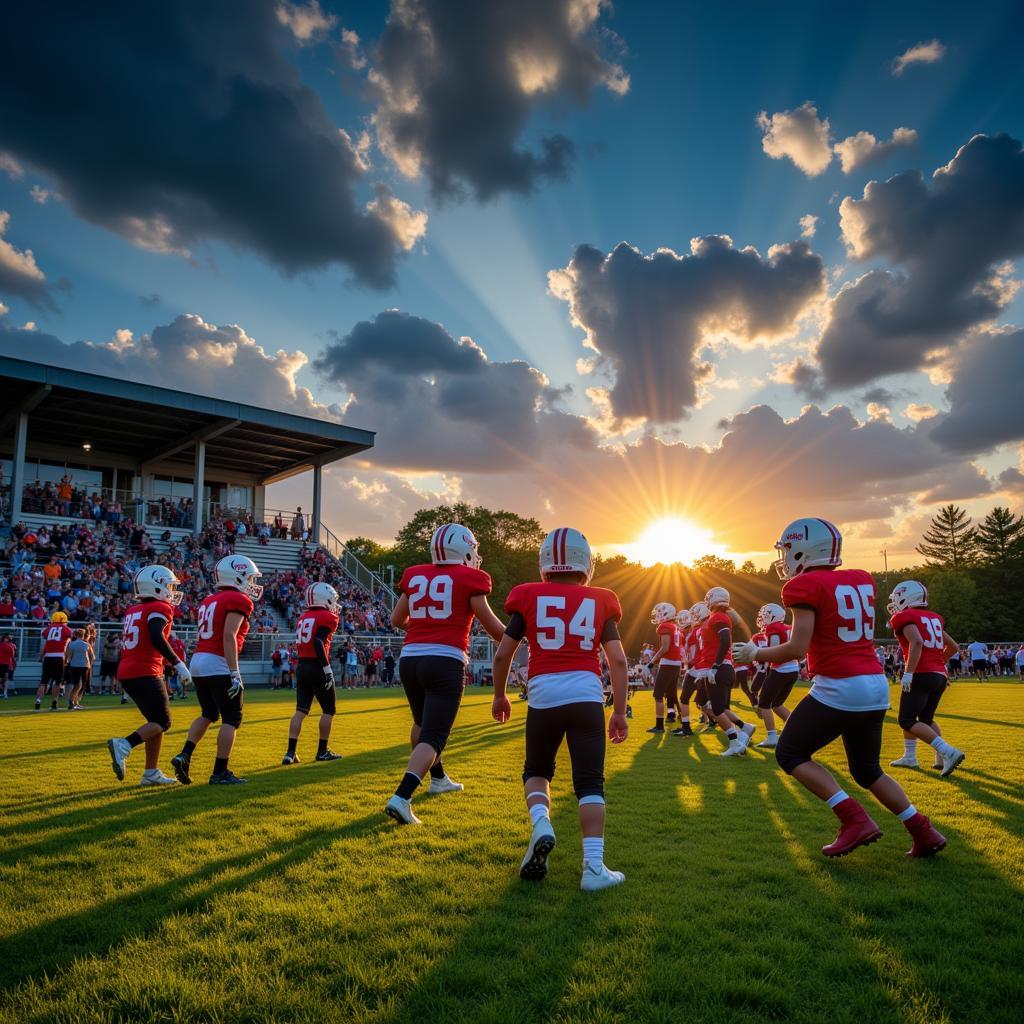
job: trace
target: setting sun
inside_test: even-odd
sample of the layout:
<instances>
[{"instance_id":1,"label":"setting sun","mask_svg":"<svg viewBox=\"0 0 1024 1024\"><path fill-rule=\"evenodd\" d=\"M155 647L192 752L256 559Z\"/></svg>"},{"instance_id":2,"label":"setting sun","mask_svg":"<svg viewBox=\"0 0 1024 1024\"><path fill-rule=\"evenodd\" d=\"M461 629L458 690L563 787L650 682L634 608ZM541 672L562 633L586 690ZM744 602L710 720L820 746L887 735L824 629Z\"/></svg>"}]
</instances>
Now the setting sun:
<instances>
[{"instance_id":1,"label":"setting sun","mask_svg":"<svg viewBox=\"0 0 1024 1024\"><path fill-rule=\"evenodd\" d=\"M634 543L621 545L620 550L629 558L646 566L677 563L690 564L699 557L710 554L724 556L726 552L724 546L714 541L712 532L689 521L678 518L664 518L651 523Z\"/></svg>"}]
</instances>

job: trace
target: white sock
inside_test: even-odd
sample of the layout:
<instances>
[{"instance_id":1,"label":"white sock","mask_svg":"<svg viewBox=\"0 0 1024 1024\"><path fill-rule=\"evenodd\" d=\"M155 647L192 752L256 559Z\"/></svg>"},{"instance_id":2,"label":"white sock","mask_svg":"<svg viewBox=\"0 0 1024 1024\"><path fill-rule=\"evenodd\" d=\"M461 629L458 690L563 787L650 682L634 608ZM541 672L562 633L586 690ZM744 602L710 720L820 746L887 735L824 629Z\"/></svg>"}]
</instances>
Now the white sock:
<instances>
[{"instance_id":1,"label":"white sock","mask_svg":"<svg viewBox=\"0 0 1024 1024\"><path fill-rule=\"evenodd\" d=\"M604 836L599 837L584 837L582 841L583 843L583 854L584 864L599 868L603 862Z\"/></svg>"},{"instance_id":2,"label":"white sock","mask_svg":"<svg viewBox=\"0 0 1024 1024\"><path fill-rule=\"evenodd\" d=\"M528 810L531 818L532 823L535 827L540 819L549 818L549 809L547 804L542 801L537 801L529 806Z\"/></svg>"},{"instance_id":3,"label":"white sock","mask_svg":"<svg viewBox=\"0 0 1024 1024\"><path fill-rule=\"evenodd\" d=\"M916 758L917 738L912 738L908 739L904 739L905 754L907 757Z\"/></svg>"},{"instance_id":4,"label":"white sock","mask_svg":"<svg viewBox=\"0 0 1024 1024\"><path fill-rule=\"evenodd\" d=\"M907 809L897 815L898 819L902 822L905 822L912 817L917 814L917 810L911 803Z\"/></svg>"},{"instance_id":5,"label":"white sock","mask_svg":"<svg viewBox=\"0 0 1024 1024\"><path fill-rule=\"evenodd\" d=\"M847 792L840 790L825 802L829 808L833 808L841 802L849 798Z\"/></svg>"},{"instance_id":6,"label":"white sock","mask_svg":"<svg viewBox=\"0 0 1024 1024\"><path fill-rule=\"evenodd\" d=\"M937 735L933 741L929 744L941 755L946 755L954 749L951 745L940 736Z\"/></svg>"},{"instance_id":7,"label":"white sock","mask_svg":"<svg viewBox=\"0 0 1024 1024\"><path fill-rule=\"evenodd\" d=\"M773 740L777 741L778 737L778 732L775 730L770 730L767 734L767 740Z\"/></svg>"}]
</instances>

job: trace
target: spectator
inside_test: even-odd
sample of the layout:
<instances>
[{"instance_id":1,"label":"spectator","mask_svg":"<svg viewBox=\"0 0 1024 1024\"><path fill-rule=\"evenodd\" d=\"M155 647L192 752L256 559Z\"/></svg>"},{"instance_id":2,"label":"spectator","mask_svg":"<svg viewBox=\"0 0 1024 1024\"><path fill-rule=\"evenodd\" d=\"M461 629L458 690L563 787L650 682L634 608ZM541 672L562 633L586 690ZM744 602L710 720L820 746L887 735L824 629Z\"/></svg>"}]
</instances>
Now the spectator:
<instances>
[{"instance_id":1,"label":"spectator","mask_svg":"<svg viewBox=\"0 0 1024 1024\"><path fill-rule=\"evenodd\" d=\"M302 512L301 507L297 507L293 520L291 532L293 540L305 540L306 536L305 521Z\"/></svg>"}]
</instances>

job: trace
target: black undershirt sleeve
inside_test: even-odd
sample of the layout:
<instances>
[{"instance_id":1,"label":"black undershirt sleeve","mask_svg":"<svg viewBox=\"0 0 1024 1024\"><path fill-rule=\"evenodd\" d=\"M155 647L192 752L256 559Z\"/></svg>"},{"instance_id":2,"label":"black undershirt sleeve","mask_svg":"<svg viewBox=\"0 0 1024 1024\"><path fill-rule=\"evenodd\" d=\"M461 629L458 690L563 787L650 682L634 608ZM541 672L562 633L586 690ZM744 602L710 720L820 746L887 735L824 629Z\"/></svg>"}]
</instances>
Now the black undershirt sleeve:
<instances>
[{"instance_id":1,"label":"black undershirt sleeve","mask_svg":"<svg viewBox=\"0 0 1024 1024\"><path fill-rule=\"evenodd\" d=\"M327 651L326 644L330 631L327 627L321 626L316 630L313 641L317 654L318 660L321 666L325 666L329 664L329 655Z\"/></svg>"},{"instance_id":2,"label":"black undershirt sleeve","mask_svg":"<svg viewBox=\"0 0 1024 1024\"><path fill-rule=\"evenodd\" d=\"M525 620L520 612L513 612L505 628L505 635L516 641L520 641L524 638L526 631L526 625Z\"/></svg>"},{"instance_id":3,"label":"black undershirt sleeve","mask_svg":"<svg viewBox=\"0 0 1024 1024\"><path fill-rule=\"evenodd\" d=\"M613 641L620 640L620 636L618 628L618 623L613 619L607 619L602 630L601 641L602 645Z\"/></svg>"},{"instance_id":4,"label":"black undershirt sleeve","mask_svg":"<svg viewBox=\"0 0 1024 1024\"><path fill-rule=\"evenodd\" d=\"M177 664L179 658L173 650L163 632L164 620L152 616L147 622L148 633L150 641L155 650L163 656L170 664Z\"/></svg>"},{"instance_id":5,"label":"black undershirt sleeve","mask_svg":"<svg viewBox=\"0 0 1024 1024\"><path fill-rule=\"evenodd\" d=\"M723 662L731 644L731 629L727 628L723 628L718 631L719 641L719 647L715 659L715 665L719 664Z\"/></svg>"}]
</instances>

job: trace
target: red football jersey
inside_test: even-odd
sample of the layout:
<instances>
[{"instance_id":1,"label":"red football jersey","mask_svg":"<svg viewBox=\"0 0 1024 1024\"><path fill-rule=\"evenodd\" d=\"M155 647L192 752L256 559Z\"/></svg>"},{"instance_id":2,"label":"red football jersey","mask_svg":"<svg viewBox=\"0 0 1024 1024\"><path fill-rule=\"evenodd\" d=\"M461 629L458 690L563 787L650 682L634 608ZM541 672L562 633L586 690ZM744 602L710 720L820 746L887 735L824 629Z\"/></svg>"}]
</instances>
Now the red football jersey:
<instances>
[{"instance_id":1,"label":"red football jersey","mask_svg":"<svg viewBox=\"0 0 1024 1024\"><path fill-rule=\"evenodd\" d=\"M186 649L185 643L176 635L171 635L169 639L170 646L177 656L179 661L184 660Z\"/></svg>"},{"instance_id":2,"label":"red football jersey","mask_svg":"<svg viewBox=\"0 0 1024 1024\"><path fill-rule=\"evenodd\" d=\"M601 676L600 656L601 640L607 621L621 621L622 611L617 595L609 589L574 584L537 582L521 584L512 589L505 603L505 612L521 614L526 626L526 637L529 647L529 678L553 673L587 671Z\"/></svg>"},{"instance_id":3,"label":"red football jersey","mask_svg":"<svg viewBox=\"0 0 1024 1024\"><path fill-rule=\"evenodd\" d=\"M915 672L946 674L947 670L944 652L944 620L939 614L924 608L909 608L895 614L891 619L889 624L901 647L905 664L909 651L909 642L903 631L906 626L913 625L917 627L921 637L923 646Z\"/></svg>"},{"instance_id":4,"label":"red football jersey","mask_svg":"<svg viewBox=\"0 0 1024 1024\"><path fill-rule=\"evenodd\" d=\"M445 646L464 652L468 651L470 631L474 616L469 602L473 596L490 594L492 588L490 576L484 571L464 565L444 565L422 564L407 568L403 574L398 590L408 597L409 620L406 625L405 644L425 644Z\"/></svg>"},{"instance_id":5,"label":"red football jersey","mask_svg":"<svg viewBox=\"0 0 1024 1024\"><path fill-rule=\"evenodd\" d=\"M820 675L829 678L845 678L861 675L879 675L880 669L874 647L876 589L871 575L863 570L838 568L834 570L809 570L785 583L782 592L782 602L787 607L809 607L815 611L815 624L807 655L808 669L811 676Z\"/></svg>"},{"instance_id":6,"label":"red football jersey","mask_svg":"<svg viewBox=\"0 0 1024 1024\"><path fill-rule=\"evenodd\" d=\"M296 626L298 658L317 659L318 655L314 641L317 631L321 628L328 628L328 635L324 643L329 658L334 634L339 624L339 617L326 608L317 607L305 609L298 621Z\"/></svg>"},{"instance_id":7,"label":"red football jersey","mask_svg":"<svg viewBox=\"0 0 1024 1024\"><path fill-rule=\"evenodd\" d=\"M238 653L241 653L244 641L249 629L249 617L252 613L254 606L250 597L232 588L224 588L211 593L200 603L197 614L197 639L196 653L205 653L224 656L224 644L223 639L226 616L230 612L240 613L243 617L236 636Z\"/></svg>"},{"instance_id":8,"label":"red football jersey","mask_svg":"<svg viewBox=\"0 0 1024 1024\"><path fill-rule=\"evenodd\" d=\"M663 636L668 636L669 640L669 644L662 659L663 662L681 662L681 636L678 627L672 621L667 621L660 624L657 628L657 633L659 640Z\"/></svg>"},{"instance_id":9,"label":"red football jersey","mask_svg":"<svg viewBox=\"0 0 1024 1024\"><path fill-rule=\"evenodd\" d=\"M11 641L0 641L0 665L12 670L15 668L16 660L16 647Z\"/></svg>"},{"instance_id":10,"label":"red football jersey","mask_svg":"<svg viewBox=\"0 0 1024 1024\"><path fill-rule=\"evenodd\" d=\"M116 676L120 680L152 676L160 677L163 673L164 656L153 647L149 634L148 625L150 619L155 617L164 620L163 631L165 638L169 636L174 615L173 607L163 601L143 601L128 608L124 616L121 655Z\"/></svg>"},{"instance_id":11,"label":"red football jersey","mask_svg":"<svg viewBox=\"0 0 1024 1024\"><path fill-rule=\"evenodd\" d=\"M719 631L724 628L732 629L732 622L727 614L716 610L698 629L698 645L697 658L695 667L702 669L708 669L713 668L720 645ZM732 664L731 643L721 663Z\"/></svg>"},{"instance_id":12,"label":"red football jersey","mask_svg":"<svg viewBox=\"0 0 1024 1024\"><path fill-rule=\"evenodd\" d=\"M43 645L43 656L57 656L64 657L68 644L74 635L72 630L65 625L57 623L52 623L42 629Z\"/></svg>"}]
</instances>

